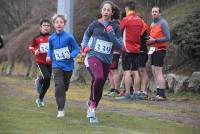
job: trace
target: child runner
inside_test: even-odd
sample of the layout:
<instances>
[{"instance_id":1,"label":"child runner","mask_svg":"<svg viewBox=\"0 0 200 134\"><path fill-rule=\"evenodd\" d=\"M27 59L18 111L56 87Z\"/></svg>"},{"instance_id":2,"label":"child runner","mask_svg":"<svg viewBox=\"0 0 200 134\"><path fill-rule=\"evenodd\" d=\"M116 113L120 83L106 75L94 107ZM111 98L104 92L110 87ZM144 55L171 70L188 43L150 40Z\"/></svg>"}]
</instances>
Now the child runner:
<instances>
[{"instance_id":1,"label":"child runner","mask_svg":"<svg viewBox=\"0 0 200 134\"><path fill-rule=\"evenodd\" d=\"M104 1L101 5L101 18L92 22L87 29L84 34L83 40L82 42L83 52L84 50L88 52L88 57L89 71L92 77L91 86L91 92L90 97L88 103L87 117L89 118L91 123L97 123L98 121L95 115L95 110L97 107L102 96L103 87L108 76L108 75L110 68L110 64L112 63L113 53L113 47L120 49L121 49L122 40L121 33L120 29L118 24L113 21L112 22L112 17L119 12L114 12L118 9L113 2L109 1ZM87 45L91 36L92 36L93 39L90 47L88 46Z\"/></svg>"},{"instance_id":2,"label":"child runner","mask_svg":"<svg viewBox=\"0 0 200 134\"><path fill-rule=\"evenodd\" d=\"M48 42L48 38L50 34L50 20L48 19L42 19L40 22L40 34L35 37L34 38L31 43L29 47L29 48L31 51L36 57L36 62L39 69L41 75L37 77L37 78L35 81L36 88L39 94L39 96L36 100L36 103L38 107L40 107L44 106L44 97L50 85L51 73L51 64L50 62L46 62L47 51L48 51L49 46Z\"/></svg>"},{"instance_id":3,"label":"child runner","mask_svg":"<svg viewBox=\"0 0 200 134\"><path fill-rule=\"evenodd\" d=\"M64 109L66 97L66 91L68 91L69 86L70 82L70 78L71 78L74 67L74 59L78 54L80 50L79 46L78 45L73 36L68 33L64 31L64 27L67 21L64 15L57 14L52 17L53 25L55 29L55 32L50 36L49 41L49 47L48 56L46 60L49 62L52 61L52 65L54 77L55 85L55 93L56 101L58 108L58 112L57 117L64 117L65 114Z\"/></svg>"}]
</instances>

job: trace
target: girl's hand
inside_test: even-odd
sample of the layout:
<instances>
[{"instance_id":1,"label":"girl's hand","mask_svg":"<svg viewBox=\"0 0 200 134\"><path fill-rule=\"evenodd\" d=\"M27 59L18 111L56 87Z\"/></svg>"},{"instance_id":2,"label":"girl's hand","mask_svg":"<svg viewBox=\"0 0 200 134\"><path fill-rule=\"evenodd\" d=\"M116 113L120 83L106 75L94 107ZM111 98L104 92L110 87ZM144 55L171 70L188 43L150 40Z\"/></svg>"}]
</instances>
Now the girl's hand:
<instances>
[{"instance_id":1,"label":"girl's hand","mask_svg":"<svg viewBox=\"0 0 200 134\"><path fill-rule=\"evenodd\" d=\"M92 49L88 46L84 48L83 51L85 53L87 53Z\"/></svg>"}]
</instances>

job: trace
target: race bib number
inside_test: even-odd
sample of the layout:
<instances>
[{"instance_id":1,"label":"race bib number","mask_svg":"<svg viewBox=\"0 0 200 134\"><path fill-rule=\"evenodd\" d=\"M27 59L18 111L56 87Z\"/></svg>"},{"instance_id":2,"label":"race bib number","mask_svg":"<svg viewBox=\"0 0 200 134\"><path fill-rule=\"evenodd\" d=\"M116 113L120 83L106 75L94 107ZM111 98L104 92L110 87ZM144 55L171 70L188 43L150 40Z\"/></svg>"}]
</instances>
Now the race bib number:
<instances>
[{"instance_id":1,"label":"race bib number","mask_svg":"<svg viewBox=\"0 0 200 134\"><path fill-rule=\"evenodd\" d=\"M65 48L55 49L54 52L56 60L61 60L66 59L66 55L69 54L70 54L68 47L63 47Z\"/></svg>"},{"instance_id":2,"label":"race bib number","mask_svg":"<svg viewBox=\"0 0 200 134\"><path fill-rule=\"evenodd\" d=\"M148 50L148 54L153 54L155 52L156 48L154 47L150 47L149 52Z\"/></svg>"},{"instance_id":3,"label":"race bib number","mask_svg":"<svg viewBox=\"0 0 200 134\"><path fill-rule=\"evenodd\" d=\"M49 48L49 43L40 43L40 49L39 47L40 53L47 53Z\"/></svg>"},{"instance_id":4,"label":"race bib number","mask_svg":"<svg viewBox=\"0 0 200 134\"><path fill-rule=\"evenodd\" d=\"M110 54L111 52L113 43L111 42L101 40L97 39L95 46L94 51L104 54Z\"/></svg>"}]
</instances>

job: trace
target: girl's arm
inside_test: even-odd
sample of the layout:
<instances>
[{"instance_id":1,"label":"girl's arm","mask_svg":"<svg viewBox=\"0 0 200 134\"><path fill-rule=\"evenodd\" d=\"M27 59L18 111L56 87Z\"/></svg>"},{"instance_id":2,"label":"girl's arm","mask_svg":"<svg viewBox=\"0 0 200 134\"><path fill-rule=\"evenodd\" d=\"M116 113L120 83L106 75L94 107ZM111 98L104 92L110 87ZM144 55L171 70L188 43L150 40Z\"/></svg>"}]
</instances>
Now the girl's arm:
<instances>
[{"instance_id":1,"label":"girl's arm","mask_svg":"<svg viewBox=\"0 0 200 134\"><path fill-rule=\"evenodd\" d=\"M84 34L83 39L81 45L83 49L87 47L88 46L88 42L89 42L91 35L92 37L93 32L92 28L93 30L93 23L91 23L88 27Z\"/></svg>"}]
</instances>

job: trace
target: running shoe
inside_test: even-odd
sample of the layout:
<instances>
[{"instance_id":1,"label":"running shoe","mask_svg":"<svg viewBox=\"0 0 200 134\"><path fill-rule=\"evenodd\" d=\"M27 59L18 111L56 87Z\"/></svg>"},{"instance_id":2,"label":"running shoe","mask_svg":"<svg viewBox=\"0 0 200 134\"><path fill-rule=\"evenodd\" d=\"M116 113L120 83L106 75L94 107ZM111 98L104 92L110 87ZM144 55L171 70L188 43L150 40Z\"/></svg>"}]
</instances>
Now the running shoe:
<instances>
[{"instance_id":1,"label":"running shoe","mask_svg":"<svg viewBox=\"0 0 200 134\"><path fill-rule=\"evenodd\" d=\"M40 98L36 99L37 108L38 107L44 107L44 101L39 99Z\"/></svg>"},{"instance_id":2,"label":"running shoe","mask_svg":"<svg viewBox=\"0 0 200 134\"><path fill-rule=\"evenodd\" d=\"M89 117L90 123L98 123L98 121L97 117L91 117L90 119Z\"/></svg>"},{"instance_id":3,"label":"running shoe","mask_svg":"<svg viewBox=\"0 0 200 134\"><path fill-rule=\"evenodd\" d=\"M125 93L125 95L124 96L116 97L114 98L117 100L128 100L132 97L131 96L129 93Z\"/></svg>"},{"instance_id":4,"label":"running shoe","mask_svg":"<svg viewBox=\"0 0 200 134\"><path fill-rule=\"evenodd\" d=\"M64 110L60 110L62 111L58 111L57 118L59 118L64 117L65 113Z\"/></svg>"}]
</instances>

